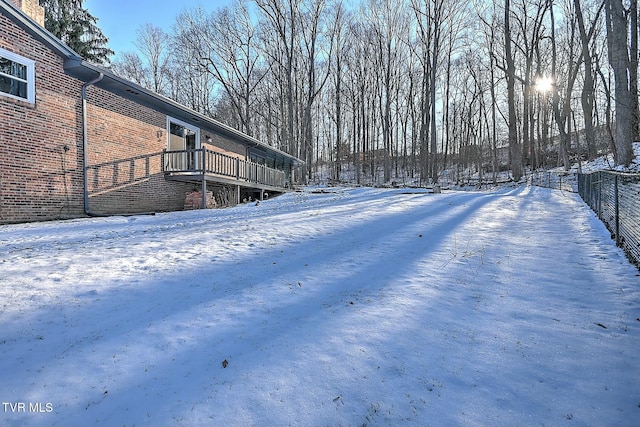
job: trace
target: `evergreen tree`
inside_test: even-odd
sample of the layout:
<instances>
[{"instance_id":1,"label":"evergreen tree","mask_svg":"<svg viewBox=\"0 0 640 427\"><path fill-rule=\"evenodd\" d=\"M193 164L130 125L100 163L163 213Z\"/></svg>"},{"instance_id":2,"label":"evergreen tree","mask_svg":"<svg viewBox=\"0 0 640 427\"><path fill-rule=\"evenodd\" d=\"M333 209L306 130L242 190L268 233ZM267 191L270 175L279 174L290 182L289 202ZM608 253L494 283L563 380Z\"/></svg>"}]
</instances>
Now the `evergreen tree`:
<instances>
[{"instance_id":1,"label":"evergreen tree","mask_svg":"<svg viewBox=\"0 0 640 427\"><path fill-rule=\"evenodd\" d=\"M97 25L98 19L92 15L82 6L83 0L39 0L45 12L45 28L64 42L86 60L98 64L108 65L110 61L109 57L115 53L107 47L108 40Z\"/></svg>"}]
</instances>

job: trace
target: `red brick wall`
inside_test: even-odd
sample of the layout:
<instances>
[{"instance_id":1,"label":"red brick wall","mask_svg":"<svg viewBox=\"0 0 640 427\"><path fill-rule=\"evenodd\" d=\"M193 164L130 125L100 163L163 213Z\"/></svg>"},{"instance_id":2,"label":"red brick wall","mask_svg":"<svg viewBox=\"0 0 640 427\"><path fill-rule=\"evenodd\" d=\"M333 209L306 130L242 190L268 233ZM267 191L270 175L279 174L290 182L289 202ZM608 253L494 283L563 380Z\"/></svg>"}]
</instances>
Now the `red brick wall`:
<instances>
[{"instance_id":1,"label":"red brick wall","mask_svg":"<svg viewBox=\"0 0 640 427\"><path fill-rule=\"evenodd\" d=\"M82 82L64 74L62 59L34 39L4 16L0 14L0 47L35 61L35 104L11 99L0 95L0 224L76 217L84 215L83 193L84 185L83 178L81 92ZM91 86L88 91L89 185L90 208L92 212L105 214L179 210L183 208L186 193L199 186L165 181L161 171L161 152L166 146L166 116Z\"/></svg>"},{"instance_id":2,"label":"red brick wall","mask_svg":"<svg viewBox=\"0 0 640 427\"><path fill-rule=\"evenodd\" d=\"M42 26L46 25L44 24L44 7L40 6L38 0L9 0L9 3L14 5L17 8L21 10Z\"/></svg>"},{"instance_id":3,"label":"red brick wall","mask_svg":"<svg viewBox=\"0 0 640 427\"><path fill-rule=\"evenodd\" d=\"M80 115L79 95L81 83L63 73L62 59L44 47L4 16L0 14L0 47L29 59L35 60L35 89L36 103L32 104L0 96L0 223L55 219L79 216L83 214Z\"/></svg>"},{"instance_id":4,"label":"red brick wall","mask_svg":"<svg viewBox=\"0 0 640 427\"><path fill-rule=\"evenodd\" d=\"M201 143L209 149L216 152L239 158L246 159L246 146L243 145L235 141L228 137L216 132L212 132L205 130L201 130ZM211 142L206 139L206 136L210 136Z\"/></svg>"},{"instance_id":5,"label":"red brick wall","mask_svg":"<svg viewBox=\"0 0 640 427\"><path fill-rule=\"evenodd\" d=\"M166 181L162 172L162 152L167 146L166 115L92 86L88 91L88 131L89 197L91 210L96 213L131 213L182 210L186 194L198 185Z\"/></svg>"}]
</instances>

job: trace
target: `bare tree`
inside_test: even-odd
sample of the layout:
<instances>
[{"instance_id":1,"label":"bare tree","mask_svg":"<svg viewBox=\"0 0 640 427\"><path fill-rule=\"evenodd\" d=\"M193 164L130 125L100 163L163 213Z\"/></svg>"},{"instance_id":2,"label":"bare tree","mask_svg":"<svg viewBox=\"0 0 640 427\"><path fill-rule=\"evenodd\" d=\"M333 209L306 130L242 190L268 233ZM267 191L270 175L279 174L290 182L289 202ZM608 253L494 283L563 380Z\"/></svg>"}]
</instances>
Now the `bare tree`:
<instances>
[{"instance_id":1,"label":"bare tree","mask_svg":"<svg viewBox=\"0 0 640 427\"><path fill-rule=\"evenodd\" d=\"M373 95L374 76L373 67L373 46L367 27L360 21L353 19L348 26L349 42L347 51L346 72L348 77L345 82L349 97L349 101L352 117L352 141L354 155L353 160L356 178L356 182L360 184L369 164L368 157L371 146L371 130L368 107L369 101Z\"/></svg>"},{"instance_id":2,"label":"bare tree","mask_svg":"<svg viewBox=\"0 0 640 427\"><path fill-rule=\"evenodd\" d=\"M300 7L301 0L255 0L261 14L261 22L263 41L262 50L273 73L279 92L277 99L281 117L280 134L279 138L286 151L299 156L299 139L296 133L296 113L297 109L295 100L296 96L294 85L295 79L295 63L298 34Z\"/></svg>"},{"instance_id":3,"label":"bare tree","mask_svg":"<svg viewBox=\"0 0 640 427\"><path fill-rule=\"evenodd\" d=\"M151 89L158 93L163 94L164 92L167 76L167 66L169 58L169 36L159 27L146 23L137 32L137 39L135 43L136 46L146 61L149 74L147 77Z\"/></svg>"},{"instance_id":4,"label":"bare tree","mask_svg":"<svg viewBox=\"0 0 640 427\"><path fill-rule=\"evenodd\" d=\"M534 139L535 119L534 101L535 97L535 80L540 77L541 61L535 62L540 51L540 43L544 36L544 24L546 15L552 2L548 0L538 0L534 2L525 2L519 3L519 13L514 14L518 29L518 42L516 46L524 60L524 68L523 73L518 79L522 84L523 88L522 93L523 100L522 105L523 109L522 116L522 131L523 155L526 159L525 164L530 164L532 168L536 168L536 155Z\"/></svg>"},{"instance_id":5,"label":"bare tree","mask_svg":"<svg viewBox=\"0 0 640 427\"><path fill-rule=\"evenodd\" d=\"M358 13L349 13L340 0L256 0L250 3L240 1L208 13L201 9L184 12L176 21L172 38L150 25L140 29L137 53L123 54L113 66L117 72L142 85L162 93L305 160L304 183L320 177L346 178L344 166L351 161L356 182L367 179L388 182L395 177L419 176L423 182L437 182L443 168L458 165L459 169L482 176L491 168L494 182L501 166L502 140L508 143L509 162L514 180L523 178L525 165L540 166L550 157L550 148L557 140L562 163L569 168L572 137L577 139L576 121L584 123L589 157L596 153L598 120L614 111L598 99L599 89L608 89L609 69L597 61L604 49L602 9L607 12L609 62L616 78L616 121L618 133L625 131L623 105L628 105L625 145L616 144L615 153L629 149L637 124L637 26L637 0L505 0L504 5L477 0L463 5L450 0L360 0ZM555 79L551 99L535 91L536 79L548 74ZM480 23L466 20L470 4L477 6ZM334 162L330 173L323 168L326 161ZM583 108L575 108L580 98ZM555 119L557 130L549 124Z\"/></svg>"},{"instance_id":6,"label":"bare tree","mask_svg":"<svg viewBox=\"0 0 640 427\"><path fill-rule=\"evenodd\" d=\"M488 8L483 4L484 9L479 9L477 14L483 25L484 42L480 50L485 50L489 61L486 65L489 76L490 107L491 123L490 131L491 137L491 154L492 178L494 185L497 181L498 171L499 167L498 144L498 133L499 95L498 97L500 80L496 73L496 68L500 68L500 63L498 57L500 53L499 43L500 35L500 26L498 22L498 14L495 2L492 7Z\"/></svg>"},{"instance_id":7,"label":"bare tree","mask_svg":"<svg viewBox=\"0 0 640 427\"><path fill-rule=\"evenodd\" d=\"M640 141L640 107L638 95L638 71L639 61L638 38L639 34L638 19L638 7L637 0L631 0L629 3L628 17L629 21L629 74L629 86L632 116L632 141ZM633 152L630 156L633 157Z\"/></svg>"},{"instance_id":8,"label":"bare tree","mask_svg":"<svg viewBox=\"0 0 640 427\"><path fill-rule=\"evenodd\" d=\"M170 72L168 67L170 56L170 37L160 28L149 23L141 26L137 31L137 38L134 44L139 52L125 52L118 57L112 64L112 69L118 74L135 82L148 89L160 94L168 95L167 88Z\"/></svg>"},{"instance_id":9,"label":"bare tree","mask_svg":"<svg viewBox=\"0 0 640 427\"><path fill-rule=\"evenodd\" d=\"M575 10L579 30L582 49L582 59L584 66L584 79L581 94L581 102L583 113L585 137L587 145L587 152L589 160L593 159L596 155L595 140L594 117L595 91L595 84L593 68L593 62L590 47L591 42L594 36L598 21L605 4L605 0L601 1L598 9L592 21L590 28L587 30L580 0L574 0Z\"/></svg>"},{"instance_id":10,"label":"bare tree","mask_svg":"<svg viewBox=\"0 0 640 427\"><path fill-rule=\"evenodd\" d=\"M411 5L416 21L416 30L418 42L414 48L414 54L420 63L421 85L419 93L419 125L418 137L420 152L420 174L422 179L426 179L429 175L431 156L430 157L429 134L431 127L431 105L432 100L430 87L431 81L431 71L433 50L431 48L432 39L431 35L430 8L430 2L423 2L419 0L412 0Z\"/></svg>"},{"instance_id":11,"label":"bare tree","mask_svg":"<svg viewBox=\"0 0 640 427\"><path fill-rule=\"evenodd\" d=\"M335 111L334 120L336 129L335 134L335 151L336 155L335 170L335 179L340 181L341 163L343 154L343 117L342 110L343 80L345 80L344 71L344 62L349 43L347 38L348 32L346 25L348 15L341 1L335 6L334 31L334 36L332 41L335 45L333 52L333 81L335 96Z\"/></svg>"},{"instance_id":12,"label":"bare tree","mask_svg":"<svg viewBox=\"0 0 640 427\"><path fill-rule=\"evenodd\" d=\"M615 83L615 160L617 164L629 166L632 158L632 138L634 134L633 127L636 113L633 108L638 103L633 101L632 96L637 97L637 90L634 94L631 91L633 76L632 77L631 57L639 55L637 51L632 51L632 46L629 41L631 32L638 36L637 19L630 20L629 15L637 15L637 4L635 0L631 0L629 9L625 8L623 0L606 0L605 6L609 61L614 73ZM635 22L635 27L631 29L629 24Z\"/></svg>"},{"instance_id":13,"label":"bare tree","mask_svg":"<svg viewBox=\"0 0 640 427\"><path fill-rule=\"evenodd\" d=\"M510 21L511 9L510 0L505 0L504 21L504 28L505 42L504 46L505 52L506 70L505 75L507 83L508 122L508 137L510 157L510 163L514 181L519 181L523 174L522 156L521 147L518 140L517 127L517 120L515 94L516 71L515 66L515 61L512 50L511 27Z\"/></svg>"},{"instance_id":14,"label":"bare tree","mask_svg":"<svg viewBox=\"0 0 640 427\"><path fill-rule=\"evenodd\" d=\"M558 69L558 61L557 34L555 30L554 7L552 3L550 10L551 22L552 62L552 75L557 77L555 77L552 100L554 115L559 134L559 142L560 156L565 170L569 170L571 166L569 155L570 140L571 136L570 131L571 106L572 94L578 71L579 72L581 56L575 61L575 38L576 26L575 19L571 19L569 34L566 41L568 48L567 63L565 68L564 89L564 95L561 99L561 88Z\"/></svg>"},{"instance_id":15,"label":"bare tree","mask_svg":"<svg viewBox=\"0 0 640 427\"><path fill-rule=\"evenodd\" d=\"M111 68L116 74L144 87L147 83L147 70L139 55L133 52L124 52L117 57L117 59L112 62Z\"/></svg>"},{"instance_id":16,"label":"bare tree","mask_svg":"<svg viewBox=\"0 0 640 427\"><path fill-rule=\"evenodd\" d=\"M398 77L404 46L403 41L406 40L407 20L406 11L402 8L402 4L394 0L369 0L366 18L366 23L371 28L374 44L377 76L379 84L379 109L382 125L383 157L383 175L384 182L390 182L392 168L391 155L393 143L393 131L395 124L392 119L393 108L396 100Z\"/></svg>"},{"instance_id":17,"label":"bare tree","mask_svg":"<svg viewBox=\"0 0 640 427\"><path fill-rule=\"evenodd\" d=\"M301 26L303 38L301 61L305 72L303 76L307 77L301 82L305 90L303 102L302 136L303 140L300 153L301 157L306 160L306 175L311 178L309 166L313 162L314 144L314 125L312 117L312 113L318 97L325 85L330 74L330 68L323 58L332 56L333 43L331 41L336 28L335 22L327 24L323 18L326 5L326 0L310 0L302 12ZM328 37L329 43L324 45L322 43L323 36Z\"/></svg>"},{"instance_id":18,"label":"bare tree","mask_svg":"<svg viewBox=\"0 0 640 427\"><path fill-rule=\"evenodd\" d=\"M183 13L180 19L186 25L181 25L177 36L183 45L189 46L202 71L211 74L219 83L226 93L229 102L239 121L240 130L251 135L253 131L251 120L252 115L251 106L254 101L254 94L257 86L266 74L266 68L262 62L257 47L257 36L255 26L250 13L242 2L236 2L232 6L219 9L208 15L200 9Z\"/></svg>"},{"instance_id":19,"label":"bare tree","mask_svg":"<svg viewBox=\"0 0 640 427\"><path fill-rule=\"evenodd\" d=\"M216 108L216 96L219 91L219 84L212 74L204 71L198 57L198 51L189 39L181 36L189 26L189 20L182 20L182 15L177 17L174 27L175 32L172 38L171 50L172 52L169 70L171 77L168 85L171 98L188 106L194 110L210 117L214 117Z\"/></svg>"}]
</instances>

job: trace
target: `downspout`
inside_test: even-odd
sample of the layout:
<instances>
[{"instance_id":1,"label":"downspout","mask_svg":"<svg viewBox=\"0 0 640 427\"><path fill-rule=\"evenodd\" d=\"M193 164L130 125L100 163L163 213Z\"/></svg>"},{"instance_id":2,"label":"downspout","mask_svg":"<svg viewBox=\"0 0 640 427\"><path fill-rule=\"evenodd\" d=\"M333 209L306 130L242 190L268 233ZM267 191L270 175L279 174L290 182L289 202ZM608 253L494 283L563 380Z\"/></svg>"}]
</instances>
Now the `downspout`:
<instances>
[{"instance_id":1,"label":"downspout","mask_svg":"<svg viewBox=\"0 0 640 427\"><path fill-rule=\"evenodd\" d=\"M82 122L83 144L83 161L84 195L84 211L87 216L96 216L92 214L89 207L88 182L88 142L87 119L87 104L86 106L87 90L88 87L97 83L103 79L104 75L101 71L96 78L82 85Z\"/></svg>"}]
</instances>

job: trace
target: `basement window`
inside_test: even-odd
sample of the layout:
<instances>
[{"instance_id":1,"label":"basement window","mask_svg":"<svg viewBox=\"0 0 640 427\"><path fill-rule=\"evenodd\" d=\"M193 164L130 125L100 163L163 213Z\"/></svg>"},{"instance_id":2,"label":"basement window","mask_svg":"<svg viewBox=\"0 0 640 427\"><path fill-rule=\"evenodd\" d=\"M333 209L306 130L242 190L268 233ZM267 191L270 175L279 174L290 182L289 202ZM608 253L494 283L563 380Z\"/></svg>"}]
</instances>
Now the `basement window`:
<instances>
[{"instance_id":1,"label":"basement window","mask_svg":"<svg viewBox=\"0 0 640 427\"><path fill-rule=\"evenodd\" d=\"M36 62L0 48L0 96L5 96L31 103L35 103L35 63Z\"/></svg>"}]
</instances>

